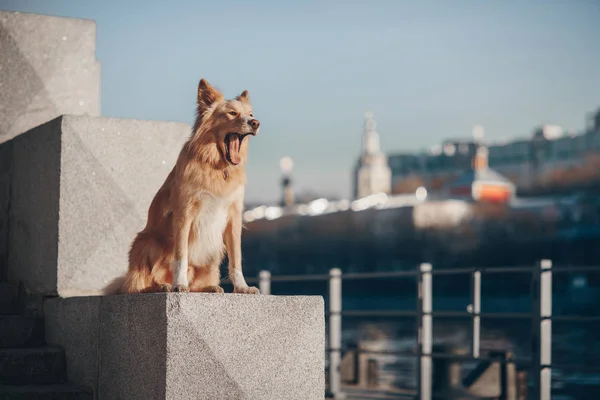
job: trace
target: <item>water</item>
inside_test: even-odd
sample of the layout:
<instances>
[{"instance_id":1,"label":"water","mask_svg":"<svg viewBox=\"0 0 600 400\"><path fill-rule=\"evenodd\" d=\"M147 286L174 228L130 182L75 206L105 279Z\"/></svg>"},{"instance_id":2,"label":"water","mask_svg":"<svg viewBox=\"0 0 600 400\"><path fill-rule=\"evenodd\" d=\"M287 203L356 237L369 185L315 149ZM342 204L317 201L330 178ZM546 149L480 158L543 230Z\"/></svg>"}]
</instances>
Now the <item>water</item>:
<instances>
[{"instance_id":1,"label":"water","mask_svg":"<svg viewBox=\"0 0 600 400\"><path fill-rule=\"evenodd\" d=\"M568 399L600 398L600 342L598 338L600 322L567 321L553 321L552 353L553 371L553 394ZM417 317L384 318L380 317L342 317L343 348L348 348L361 342L370 341L382 343L387 348L404 352L415 351L417 347ZM405 282L389 280L351 281L343 283L343 310L417 310L416 285L411 281ZM434 276L433 307L434 311L433 328L433 344L447 343L469 352L472 341L471 318L459 318L435 317L435 311L465 311L470 303L468 285L462 288L456 283L450 288L443 286L445 281ZM531 338L532 324L530 319L506 319L481 317L481 349L482 355L491 350L511 351L518 360L531 360L533 355ZM511 290L489 290L499 284L489 277L486 284L482 284L482 313L532 313L531 298L526 291L529 285L516 281ZM564 279L555 278L553 305L554 315L570 315L575 314L598 315L598 291L594 288L565 285ZM380 365L380 382L384 385L408 389L416 387L416 357L404 356L377 355ZM327 302L327 282L275 283L271 284L273 294L305 294L324 295ZM463 375L467 374L476 364L472 362L463 364Z\"/></svg>"}]
</instances>

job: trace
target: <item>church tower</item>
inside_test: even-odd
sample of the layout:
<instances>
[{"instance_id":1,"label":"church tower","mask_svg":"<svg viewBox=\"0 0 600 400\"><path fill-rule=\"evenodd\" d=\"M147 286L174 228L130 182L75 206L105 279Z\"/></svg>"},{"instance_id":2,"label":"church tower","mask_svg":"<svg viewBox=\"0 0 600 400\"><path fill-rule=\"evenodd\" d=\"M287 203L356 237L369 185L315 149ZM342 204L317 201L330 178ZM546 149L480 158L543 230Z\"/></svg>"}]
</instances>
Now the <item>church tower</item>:
<instances>
[{"instance_id":1,"label":"church tower","mask_svg":"<svg viewBox=\"0 0 600 400\"><path fill-rule=\"evenodd\" d=\"M365 124L363 136L362 152L354 171L354 198L360 198L382 192L390 194L391 186L391 171L388 165L387 157L380 149L379 136L376 130L376 123L372 112L365 113Z\"/></svg>"}]
</instances>

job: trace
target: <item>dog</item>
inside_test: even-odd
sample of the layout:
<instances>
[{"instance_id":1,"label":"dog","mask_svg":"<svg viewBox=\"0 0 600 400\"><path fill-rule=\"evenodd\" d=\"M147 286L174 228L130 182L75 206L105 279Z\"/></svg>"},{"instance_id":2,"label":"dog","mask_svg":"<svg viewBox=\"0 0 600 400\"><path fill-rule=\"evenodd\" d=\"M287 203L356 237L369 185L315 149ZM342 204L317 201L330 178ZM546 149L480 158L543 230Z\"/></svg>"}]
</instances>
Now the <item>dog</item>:
<instances>
[{"instance_id":1,"label":"dog","mask_svg":"<svg viewBox=\"0 0 600 400\"><path fill-rule=\"evenodd\" d=\"M258 288L247 285L242 270L241 242L243 205L246 180L245 166L247 161L249 136L256 136L259 131L260 122L254 117L247 89L232 100L225 100L223 94L202 78L198 84L196 120L191 135L184 145L173 168L150 204L146 227L137 234L130 247L128 271L125 276L115 280L105 288L104 294L164 292L201 292L224 293L220 283L220 266L226 250L228 257L228 275L234 287L234 293L259 294Z\"/></svg>"}]
</instances>

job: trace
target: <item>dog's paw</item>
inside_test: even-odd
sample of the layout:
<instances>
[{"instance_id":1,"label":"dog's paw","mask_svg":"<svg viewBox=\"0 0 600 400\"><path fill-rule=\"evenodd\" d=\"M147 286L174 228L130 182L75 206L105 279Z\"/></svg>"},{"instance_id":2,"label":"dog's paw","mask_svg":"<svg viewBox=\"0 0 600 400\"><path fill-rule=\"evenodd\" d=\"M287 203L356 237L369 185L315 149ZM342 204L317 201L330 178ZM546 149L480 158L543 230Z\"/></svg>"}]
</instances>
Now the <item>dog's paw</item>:
<instances>
[{"instance_id":1,"label":"dog's paw","mask_svg":"<svg viewBox=\"0 0 600 400\"><path fill-rule=\"evenodd\" d=\"M168 284L160 284L159 287L159 291L162 292L171 292L172 290L172 285Z\"/></svg>"},{"instance_id":2,"label":"dog's paw","mask_svg":"<svg viewBox=\"0 0 600 400\"><path fill-rule=\"evenodd\" d=\"M218 286L209 286L202 288L202 292L211 293L224 293L224 289L222 287Z\"/></svg>"},{"instance_id":3,"label":"dog's paw","mask_svg":"<svg viewBox=\"0 0 600 400\"><path fill-rule=\"evenodd\" d=\"M253 286L246 286L244 287L235 288L234 290L234 293L248 294L260 294L260 292L258 288Z\"/></svg>"},{"instance_id":4,"label":"dog's paw","mask_svg":"<svg viewBox=\"0 0 600 400\"><path fill-rule=\"evenodd\" d=\"M173 292L189 292L190 290L188 286L181 285L177 285L173 287Z\"/></svg>"}]
</instances>

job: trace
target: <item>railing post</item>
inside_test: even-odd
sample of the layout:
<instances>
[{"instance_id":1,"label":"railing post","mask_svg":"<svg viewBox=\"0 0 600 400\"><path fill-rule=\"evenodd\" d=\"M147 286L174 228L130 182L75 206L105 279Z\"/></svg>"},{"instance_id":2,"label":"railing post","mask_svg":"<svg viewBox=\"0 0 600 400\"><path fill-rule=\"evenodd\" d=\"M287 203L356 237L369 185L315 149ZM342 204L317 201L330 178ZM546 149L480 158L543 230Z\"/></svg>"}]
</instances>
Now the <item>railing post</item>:
<instances>
[{"instance_id":1,"label":"railing post","mask_svg":"<svg viewBox=\"0 0 600 400\"><path fill-rule=\"evenodd\" d=\"M551 260L541 260L535 270L533 279L534 299L533 337L534 372L534 398L542 400L551 400L551 394L552 332L552 264Z\"/></svg>"},{"instance_id":2,"label":"railing post","mask_svg":"<svg viewBox=\"0 0 600 400\"><path fill-rule=\"evenodd\" d=\"M421 264L418 273L419 332L418 340L419 344L419 374L418 391L420 400L432 400L432 359L431 357L432 347L432 269L431 264Z\"/></svg>"},{"instance_id":3,"label":"railing post","mask_svg":"<svg viewBox=\"0 0 600 400\"><path fill-rule=\"evenodd\" d=\"M341 394L341 374L340 367L341 363L342 329L341 317L342 305L342 271L338 268L330 269L329 290L329 381L330 391L335 398L339 398Z\"/></svg>"},{"instance_id":4,"label":"railing post","mask_svg":"<svg viewBox=\"0 0 600 400\"><path fill-rule=\"evenodd\" d=\"M271 275L270 271L266 270L261 270L259 274L259 289L261 294L269 295L271 292Z\"/></svg>"},{"instance_id":5,"label":"railing post","mask_svg":"<svg viewBox=\"0 0 600 400\"><path fill-rule=\"evenodd\" d=\"M552 264L551 260L542 260L540 263L540 315L540 381L540 396L541 400L551 400L551 382L552 336L552 323L551 319L552 315Z\"/></svg>"},{"instance_id":6,"label":"railing post","mask_svg":"<svg viewBox=\"0 0 600 400\"><path fill-rule=\"evenodd\" d=\"M470 310L472 314L472 354L473 358L479 358L480 354L480 332L481 292L481 271L477 270L472 273L471 305Z\"/></svg>"}]
</instances>

